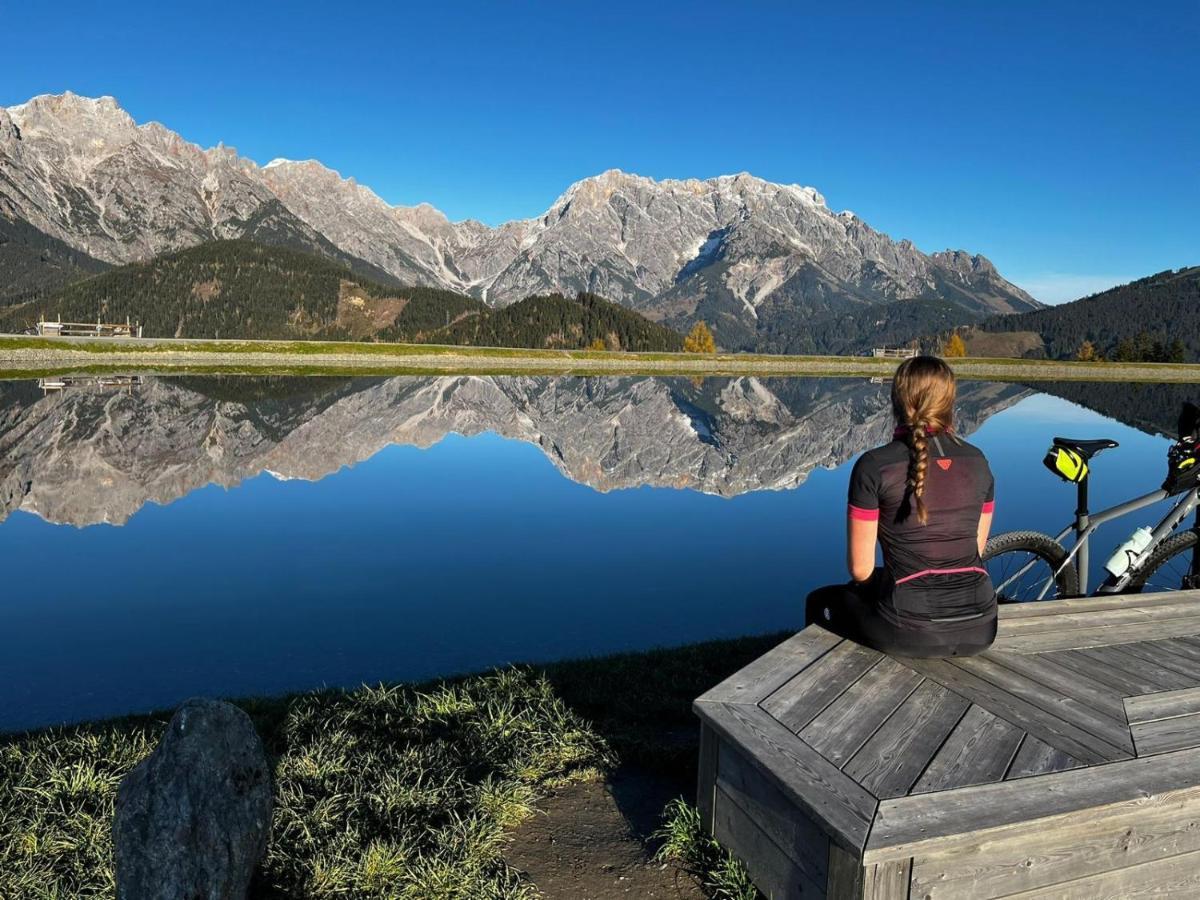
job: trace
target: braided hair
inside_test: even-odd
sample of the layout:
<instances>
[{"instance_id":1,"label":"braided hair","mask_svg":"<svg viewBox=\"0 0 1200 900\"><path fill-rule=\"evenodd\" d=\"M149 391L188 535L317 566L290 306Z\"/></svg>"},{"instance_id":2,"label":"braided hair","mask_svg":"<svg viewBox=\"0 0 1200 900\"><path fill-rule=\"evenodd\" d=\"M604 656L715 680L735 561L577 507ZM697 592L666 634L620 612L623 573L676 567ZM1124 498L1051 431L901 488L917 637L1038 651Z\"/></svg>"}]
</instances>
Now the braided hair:
<instances>
[{"instance_id":1,"label":"braided hair","mask_svg":"<svg viewBox=\"0 0 1200 900\"><path fill-rule=\"evenodd\" d=\"M928 512L924 498L928 461L928 440L930 435L948 431L952 428L956 390L955 377L949 366L940 358L929 356L919 356L903 361L895 373L891 396L894 415L897 423L903 430L909 449L909 460L907 484L907 497L918 521L923 525L928 522Z\"/></svg>"}]
</instances>

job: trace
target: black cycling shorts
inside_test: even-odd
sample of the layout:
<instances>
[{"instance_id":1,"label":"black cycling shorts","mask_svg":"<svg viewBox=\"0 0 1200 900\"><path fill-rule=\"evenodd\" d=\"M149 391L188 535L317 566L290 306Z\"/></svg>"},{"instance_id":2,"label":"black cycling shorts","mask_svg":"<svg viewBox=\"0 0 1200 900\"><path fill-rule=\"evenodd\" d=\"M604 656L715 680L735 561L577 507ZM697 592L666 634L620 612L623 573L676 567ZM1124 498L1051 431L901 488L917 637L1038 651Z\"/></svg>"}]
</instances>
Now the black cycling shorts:
<instances>
[{"instance_id":1,"label":"black cycling shorts","mask_svg":"<svg viewBox=\"0 0 1200 900\"><path fill-rule=\"evenodd\" d=\"M806 604L806 625L817 624L843 637L892 655L919 658L933 658L977 655L990 647L996 637L997 621L994 605L990 612L963 620L947 621L932 620L910 624L898 624L883 616L880 609L879 587L881 579L876 577L867 582L833 585L817 589L808 596Z\"/></svg>"}]
</instances>

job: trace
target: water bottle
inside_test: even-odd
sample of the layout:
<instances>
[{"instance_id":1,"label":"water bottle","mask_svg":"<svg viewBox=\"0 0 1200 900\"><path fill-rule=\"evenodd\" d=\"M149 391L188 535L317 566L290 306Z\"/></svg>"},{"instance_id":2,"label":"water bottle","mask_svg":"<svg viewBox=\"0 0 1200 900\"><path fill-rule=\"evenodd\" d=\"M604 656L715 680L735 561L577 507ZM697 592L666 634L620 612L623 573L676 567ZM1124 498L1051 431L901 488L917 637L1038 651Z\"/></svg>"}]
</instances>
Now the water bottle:
<instances>
[{"instance_id":1,"label":"water bottle","mask_svg":"<svg viewBox=\"0 0 1200 900\"><path fill-rule=\"evenodd\" d=\"M1106 570L1113 576L1118 578L1122 576L1129 570L1131 566L1150 545L1152 541L1152 531L1147 527L1143 526L1134 531L1130 538L1118 548L1105 566Z\"/></svg>"}]
</instances>

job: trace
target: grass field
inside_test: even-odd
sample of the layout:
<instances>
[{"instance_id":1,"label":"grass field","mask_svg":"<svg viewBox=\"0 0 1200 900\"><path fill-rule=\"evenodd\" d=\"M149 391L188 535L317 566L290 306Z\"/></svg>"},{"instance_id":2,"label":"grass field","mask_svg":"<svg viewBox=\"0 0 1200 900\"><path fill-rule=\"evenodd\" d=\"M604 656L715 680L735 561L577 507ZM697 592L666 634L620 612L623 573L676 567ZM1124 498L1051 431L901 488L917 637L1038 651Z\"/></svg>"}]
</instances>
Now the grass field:
<instances>
[{"instance_id":1,"label":"grass field","mask_svg":"<svg viewBox=\"0 0 1200 900\"><path fill-rule=\"evenodd\" d=\"M537 889L503 861L506 833L531 813L543 792L570 781L594 777L622 761L694 779L697 726L689 710L693 698L782 639L774 635L527 668L521 667L420 686L384 686L239 702L255 722L274 763L275 811L268 853L251 896L259 898L534 898ZM111 823L119 779L152 750L167 721L164 714L0 737L0 898L113 898ZM701 869L713 897L750 898L741 869L700 833L695 815L684 802L669 808L662 852L680 865Z\"/></svg>"},{"instance_id":2,"label":"grass field","mask_svg":"<svg viewBox=\"0 0 1200 900\"><path fill-rule=\"evenodd\" d=\"M887 377L898 362L870 357L792 356L743 353L730 354L638 353L578 350L547 350L353 342L86 339L0 336L0 377L29 377L70 371L191 372L241 372L259 374L437 374L451 371L487 374L573 374L718 375ZM951 361L961 377L1013 381L1062 380L1169 382L1200 382L1200 365L968 358Z\"/></svg>"}]
</instances>

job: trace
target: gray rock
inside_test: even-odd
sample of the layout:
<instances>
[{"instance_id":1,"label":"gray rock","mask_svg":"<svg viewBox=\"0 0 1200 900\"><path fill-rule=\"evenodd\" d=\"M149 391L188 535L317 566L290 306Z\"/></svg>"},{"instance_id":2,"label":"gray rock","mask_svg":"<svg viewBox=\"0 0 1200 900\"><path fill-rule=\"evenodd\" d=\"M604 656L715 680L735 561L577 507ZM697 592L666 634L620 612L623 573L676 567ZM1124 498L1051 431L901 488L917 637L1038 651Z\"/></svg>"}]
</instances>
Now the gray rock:
<instances>
[{"instance_id":1,"label":"gray rock","mask_svg":"<svg viewBox=\"0 0 1200 900\"><path fill-rule=\"evenodd\" d=\"M272 813L272 793L269 769L263 745L248 716L234 705L218 701L195 699L187 701L174 715L157 749L122 780L118 792L114 830L118 900L245 900L254 871L266 849Z\"/></svg>"}]
</instances>

